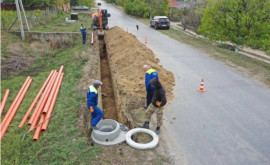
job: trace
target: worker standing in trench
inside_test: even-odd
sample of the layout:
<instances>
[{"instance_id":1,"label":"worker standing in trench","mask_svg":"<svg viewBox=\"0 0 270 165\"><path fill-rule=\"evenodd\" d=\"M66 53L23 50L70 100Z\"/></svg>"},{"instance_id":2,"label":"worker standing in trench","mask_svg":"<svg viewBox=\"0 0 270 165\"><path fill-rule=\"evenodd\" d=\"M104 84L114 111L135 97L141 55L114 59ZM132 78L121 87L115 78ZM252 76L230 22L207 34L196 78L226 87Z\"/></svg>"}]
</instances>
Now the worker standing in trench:
<instances>
[{"instance_id":1,"label":"worker standing in trench","mask_svg":"<svg viewBox=\"0 0 270 165\"><path fill-rule=\"evenodd\" d=\"M98 88L104 83L100 82L102 81L96 80L94 81L94 85L90 85L88 88L87 93L87 106L90 111L92 119L91 120L90 126L91 128L96 130L98 129L96 125L97 125L100 120L101 120L104 115L104 112L97 106L98 104Z\"/></svg>"},{"instance_id":2,"label":"worker standing in trench","mask_svg":"<svg viewBox=\"0 0 270 165\"><path fill-rule=\"evenodd\" d=\"M146 105L143 106L144 109L147 109L151 102L153 96L154 90L155 88L149 84L150 80L154 78L155 78L159 79L157 71L153 69L148 65L144 65L143 68L146 73L145 74L145 85L147 94L146 98L147 100Z\"/></svg>"},{"instance_id":3,"label":"worker standing in trench","mask_svg":"<svg viewBox=\"0 0 270 165\"><path fill-rule=\"evenodd\" d=\"M149 124L151 117L154 112L156 112L157 120L157 126L155 131L158 135L160 132L160 127L162 126L163 122L163 109L167 102L166 96L166 92L159 80L156 78L154 78L148 83L155 87L154 93L153 96L152 101L146 112L145 117L146 115L146 122L140 127L144 128L149 129Z\"/></svg>"},{"instance_id":4,"label":"worker standing in trench","mask_svg":"<svg viewBox=\"0 0 270 165\"><path fill-rule=\"evenodd\" d=\"M81 27L80 30L82 34L83 45L84 43L85 45L86 39L86 28L83 23L82 25L81 23Z\"/></svg>"}]
</instances>

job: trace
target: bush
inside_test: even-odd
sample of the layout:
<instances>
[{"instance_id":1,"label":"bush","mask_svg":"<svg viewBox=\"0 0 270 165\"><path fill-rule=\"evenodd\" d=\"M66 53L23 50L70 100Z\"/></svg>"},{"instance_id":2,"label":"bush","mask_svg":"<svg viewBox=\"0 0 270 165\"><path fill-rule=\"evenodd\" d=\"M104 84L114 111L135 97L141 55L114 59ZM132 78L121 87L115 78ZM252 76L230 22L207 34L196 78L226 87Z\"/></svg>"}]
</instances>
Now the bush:
<instances>
[{"instance_id":1,"label":"bush","mask_svg":"<svg viewBox=\"0 0 270 165\"><path fill-rule=\"evenodd\" d=\"M3 21L2 24L4 23L5 26L5 29L9 28L13 22L17 17L17 15L16 11L11 11L11 10L9 11L3 10L1 11L2 17L3 20L4 18L4 22Z\"/></svg>"}]
</instances>

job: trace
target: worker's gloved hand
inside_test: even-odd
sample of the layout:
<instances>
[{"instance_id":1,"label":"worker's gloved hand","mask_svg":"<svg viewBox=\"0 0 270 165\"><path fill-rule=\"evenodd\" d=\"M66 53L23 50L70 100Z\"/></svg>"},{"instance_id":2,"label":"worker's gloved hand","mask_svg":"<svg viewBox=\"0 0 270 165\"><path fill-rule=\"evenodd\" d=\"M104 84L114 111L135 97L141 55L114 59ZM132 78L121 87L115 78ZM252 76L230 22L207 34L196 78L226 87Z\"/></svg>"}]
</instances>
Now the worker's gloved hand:
<instances>
[{"instance_id":1,"label":"worker's gloved hand","mask_svg":"<svg viewBox=\"0 0 270 165\"><path fill-rule=\"evenodd\" d=\"M91 105L90 107L90 112L93 113L94 111L93 107Z\"/></svg>"},{"instance_id":2,"label":"worker's gloved hand","mask_svg":"<svg viewBox=\"0 0 270 165\"><path fill-rule=\"evenodd\" d=\"M157 101L156 104L156 105L160 107L162 102Z\"/></svg>"}]
</instances>

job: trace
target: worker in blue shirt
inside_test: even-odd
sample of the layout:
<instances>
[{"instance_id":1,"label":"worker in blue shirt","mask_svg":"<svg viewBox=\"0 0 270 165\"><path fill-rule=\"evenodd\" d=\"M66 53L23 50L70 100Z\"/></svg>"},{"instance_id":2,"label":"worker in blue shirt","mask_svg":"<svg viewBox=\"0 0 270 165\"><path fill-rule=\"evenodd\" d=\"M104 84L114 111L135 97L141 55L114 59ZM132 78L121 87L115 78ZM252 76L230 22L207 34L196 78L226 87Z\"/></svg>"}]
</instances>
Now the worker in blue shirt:
<instances>
[{"instance_id":1,"label":"worker in blue shirt","mask_svg":"<svg viewBox=\"0 0 270 165\"><path fill-rule=\"evenodd\" d=\"M104 83L100 82L102 81L96 80L94 81L94 85L90 85L88 88L87 93L87 106L91 113L91 117L92 117L90 125L90 127L96 130L97 129L98 129L96 125L97 125L99 121L103 118L104 114L104 112L97 106L98 104L98 88Z\"/></svg>"},{"instance_id":2,"label":"worker in blue shirt","mask_svg":"<svg viewBox=\"0 0 270 165\"><path fill-rule=\"evenodd\" d=\"M146 73L145 74L145 84L147 95L146 97L147 101L145 106L142 107L145 109L147 109L150 104L152 100L153 95L155 87L151 86L149 83L151 79L155 78L159 79L157 71L153 69L148 65L144 65L143 68Z\"/></svg>"},{"instance_id":3,"label":"worker in blue shirt","mask_svg":"<svg viewBox=\"0 0 270 165\"><path fill-rule=\"evenodd\" d=\"M83 44L85 44L86 40L86 29L84 25L85 24L81 24L81 29L80 30L82 34Z\"/></svg>"}]
</instances>

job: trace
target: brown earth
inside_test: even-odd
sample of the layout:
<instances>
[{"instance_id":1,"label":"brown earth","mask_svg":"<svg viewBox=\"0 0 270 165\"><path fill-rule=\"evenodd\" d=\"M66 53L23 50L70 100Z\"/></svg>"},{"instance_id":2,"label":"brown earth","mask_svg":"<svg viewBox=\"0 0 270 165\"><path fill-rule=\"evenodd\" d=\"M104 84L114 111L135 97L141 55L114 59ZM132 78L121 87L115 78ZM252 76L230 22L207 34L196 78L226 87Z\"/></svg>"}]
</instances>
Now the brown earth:
<instances>
[{"instance_id":1,"label":"brown earth","mask_svg":"<svg viewBox=\"0 0 270 165\"><path fill-rule=\"evenodd\" d=\"M144 77L145 73L142 68L143 64L147 64L158 71L160 79L167 91L167 95L169 99L173 98L173 94L174 78L172 72L168 71L158 64L159 60L155 56L152 51L142 44L132 35L126 33L118 27L115 27L105 33L105 39L107 46L107 57L106 62L99 58L102 56L101 51L100 42L96 42L93 46L88 46L90 50L85 52L81 55L88 57L88 61L85 66L83 76L78 85L78 86L84 96L89 85L91 85L96 78L102 80L103 84L99 90L99 105L105 114L105 118L113 118L119 122L127 125L130 129L133 128L144 121L144 115L145 111L141 108L145 103L145 97L146 95L144 83ZM155 149L143 150L138 150L131 147L125 143L112 146L103 146L103 152L99 155L97 155L95 160L91 161L91 164L104 164L108 165L113 164L122 165L145 164L172 164L172 156L168 154L168 149L166 145L166 141L161 131L159 144ZM84 135L88 137L90 143L91 141L90 132L89 130L90 114L86 106L86 102L84 101L79 108L79 112L78 127L82 130ZM149 142L152 138L147 135L143 134L135 134L134 140L141 143ZM156 124L155 115L154 116L149 127L154 128Z\"/></svg>"},{"instance_id":2,"label":"brown earth","mask_svg":"<svg viewBox=\"0 0 270 165\"><path fill-rule=\"evenodd\" d=\"M108 63L104 55L105 52L102 51L103 47L102 41L100 41L99 47L100 57L102 58L100 63L101 73L101 81L103 82L102 89L102 102L104 114L104 118L107 119L112 119L118 121L117 112L114 95L114 90L112 82L112 78L110 68Z\"/></svg>"},{"instance_id":3,"label":"brown earth","mask_svg":"<svg viewBox=\"0 0 270 165\"><path fill-rule=\"evenodd\" d=\"M173 73L169 71L162 67L159 63L159 59L155 58L155 54L148 48L143 44L138 41L134 35L127 33L118 27L114 27L105 33L105 41L107 45L108 59L110 66L113 79L113 83L115 94L116 102L116 106L118 110L118 121L125 124L130 128L135 127L133 120L136 120L134 116L131 115L131 111L141 108L145 103L146 92L144 82L145 73L142 67L146 64L150 65L152 68L157 70L159 75L160 80L167 92L167 97L172 100L173 96L173 88L175 84Z\"/></svg>"}]
</instances>

